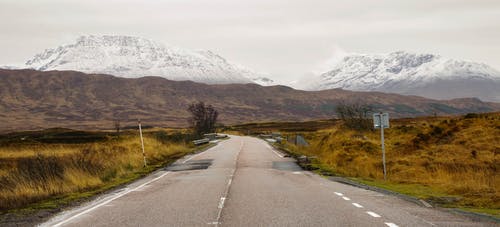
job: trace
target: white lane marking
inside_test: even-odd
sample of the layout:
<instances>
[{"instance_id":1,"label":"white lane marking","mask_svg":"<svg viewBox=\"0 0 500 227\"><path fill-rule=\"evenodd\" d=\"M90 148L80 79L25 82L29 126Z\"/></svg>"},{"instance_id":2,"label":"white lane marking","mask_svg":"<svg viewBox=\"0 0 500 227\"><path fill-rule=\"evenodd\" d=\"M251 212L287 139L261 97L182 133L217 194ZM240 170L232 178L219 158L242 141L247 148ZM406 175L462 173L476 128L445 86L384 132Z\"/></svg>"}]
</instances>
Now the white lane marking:
<instances>
[{"instance_id":1,"label":"white lane marking","mask_svg":"<svg viewBox=\"0 0 500 227\"><path fill-rule=\"evenodd\" d=\"M363 206L357 203L353 203L351 204L358 208L363 208Z\"/></svg>"},{"instance_id":2,"label":"white lane marking","mask_svg":"<svg viewBox=\"0 0 500 227\"><path fill-rule=\"evenodd\" d=\"M281 158L285 158L283 157L285 156L275 151L274 148L267 143L266 142L266 147L279 157Z\"/></svg>"},{"instance_id":3,"label":"white lane marking","mask_svg":"<svg viewBox=\"0 0 500 227\"><path fill-rule=\"evenodd\" d=\"M386 222L385 224L390 227L399 227L399 226L393 223L388 223Z\"/></svg>"},{"instance_id":4,"label":"white lane marking","mask_svg":"<svg viewBox=\"0 0 500 227\"><path fill-rule=\"evenodd\" d=\"M350 199L350 198L343 196L342 198L347 201L351 200Z\"/></svg>"},{"instance_id":5,"label":"white lane marking","mask_svg":"<svg viewBox=\"0 0 500 227\"><path fill-rule=\"evenodd\" d=\"M226 198L225 197L221 197L220 200L218 208L221 209L225 206L224 205Z\"/></svg>"},{"instance_id":6,"label":"white lane marking","mask_svg":"<svg viewBox=\"0 0 500 227\"><path fill-rule=\"evenodd\" d=\"M183 164L200 155L206 152L204 151L201 152L197 154L195 154L190 157L182 162ZM220 144L219 142L216 146L212 147L207 150L206 151L210 150L218 146Z\"/></svg>"},{"instance_id":7,"label":"white lane marking","mask_svg":"<svg viewBox=\"0 0 500 227\"><path fill-rule=\"evenodd\" d=\"M166 172L159 176L132 189L126 189L122 192L117 194L109 199L95 205L94 206L66 219L54 225L47 225L57 227L62 225L74 219L90 212L111 202L131 192L136 191L149 184L165 176L171 172ZM43 224L40 226L44 226L47 224Z\"/></svg>"},{"instance_id":8,"label":"white lane marking","mask_svg":"<svg viewBox=\"0 0 500 227\"><path fill-rule=\"evenodd\" d=\"M279 157L282 158L285 157L274 150L275 149L270 148L271 151Z\"/></svg>"},{"instance_id":9,"label":"white lane marking","mask_svg":"<svg viewBox=\"0 0 500 227\"><path fill-rule=\"evenodd\" d=\"M302 174L302 172L298 171L294 171L293 174Z\"/></svg>"},{"instance_id":10,"label":"white lane marking","mask_svg":"<svg viewBox=\"0 0 500 227\"><path fill-rule=\"evenodd\" d=\"M203 152L193 155L187 159L182 162L183 164L200 155L204 153L205 152Z\"/></svg>"},{"instance_id":11,"label":"white lane marking","mask_svg":"<svg viewBox=\"0 0 500 227\"><path fill-rule=\"evenodd\" d=\"M236 156L235 160L236 164L235 163L236 166L232 171L230 175L229 174L230 178L228 181L228 183L222 197L221 198L219 202L218 209L218 213L216 219L216 221L209 223L215 225L216 227L220 225L221 223L220 221L225 202L227 197L229 193L230 188L234 177L237 166L237 161L240 154L243 149L243 141L241 141L240 146L240 148L237 155Z\"/></svg>"},{"instance_id":12,"label":"white lane marking","mask_svg":"<svg viewBox=\"0 0 500 227\"><path fill-rule=\"evenodd\" d=\"M425 207L430 208L432 208L432 205L425 201L421 199L419 200Z\"/></svg>"},{"instance_id":13,"label":"white lane marking","mask_svg":"<svg viewBox=\"0 0 500 227\"><path fill-rule=\"evenodd\" d=\"M339 196L343 196L343 194L338 192L334 192L335 194Z\"/></svg>"},{"instance_id":14,"label":"white lane marking","mask_svg":"<svg viewBox=\"0 0 500 227\"><path fill-rule=\"evenodd\" d=\"M376 213L375 213L371 211L367 211L366 213L373 217L378 218L382 217Z\"/></svg>"}]
</instances>

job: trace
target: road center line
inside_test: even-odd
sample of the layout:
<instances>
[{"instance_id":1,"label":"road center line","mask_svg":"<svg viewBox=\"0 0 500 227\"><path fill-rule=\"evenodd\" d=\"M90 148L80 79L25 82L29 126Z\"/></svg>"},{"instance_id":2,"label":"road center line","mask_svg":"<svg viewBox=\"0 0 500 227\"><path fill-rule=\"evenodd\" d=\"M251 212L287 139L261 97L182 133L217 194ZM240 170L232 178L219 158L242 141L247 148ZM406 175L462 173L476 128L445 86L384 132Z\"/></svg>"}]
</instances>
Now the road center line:
<instances>
[{"instance_id":1,"label":"road center line","mask_svg":"<svg viewBox=\"0 0 500 227\"><path fill-rule=\"evenodd\" d=\"M366 213L373 217L378 218L382 217L376 213L375 213L371 211L367 211Z\"/></svg>"},{"instance_id":2,"label":"road center line","mask_svg":"<svg viewBox=\"0 0 500 227\"><path fill-rule=\"evenodd\" d=\"M243 149L243 140L240 144L240 148L237 155L236 154L235 163L235 168L233 169L231 174L229 175L230 179L229 179L225 190L221 198L220 199L218 207L218 211L216 219L216 221L209 223L215 225L216 227L219 226L222 213L226 199L229 193L232 182L237 168L237 164L238 158L240 154Z\"/></svg>"},{"instance_id":3,"label":"road center line","mask_svg":"<svg viewBox=\"0 0 500 227\"><path fill-rule=\"evenodd\" d=\"M358 208L363 208L363 206L357 203L353 203L351 204Z\"/></svg>"},{"instance_id":4,"label":"road center line","mask_svg":"<svg viewBox=\"0 0 500 227\"><path fill-rule=\"evenodd\" d=\"M339 196L343 196L343 194L338 192L334 192L335 194Z\"/></svg>"},{"instance_id":5,"label":"road center line","mask_svg":"<svg viewBox=\"0 0 500 227\"><path fill-rule=\"evenodd\" d=\"M224 207L224 203L226 198L225 197L221 197L218 208L221 209Z\"/></svg>"},{"instance_id":6,"label":"road center line","mask_svg":"<svg viewBox=\"0 0 500 227\"><path fill-rule=\"evenodd\" d=\"M343 196L342 198L347 201L351 200L350 199L350 198Z\"/></svg>"},{"instance_id":7,"label":"road center line","mask_svg":"<svg viewBox=\"0 0 500 227\"><path fill-rule=\"evenodd\" d=\"M399 226L393 223L388 223L386 222L385 224L390 227L399 227Z\"/></svg>"}]
</instances>

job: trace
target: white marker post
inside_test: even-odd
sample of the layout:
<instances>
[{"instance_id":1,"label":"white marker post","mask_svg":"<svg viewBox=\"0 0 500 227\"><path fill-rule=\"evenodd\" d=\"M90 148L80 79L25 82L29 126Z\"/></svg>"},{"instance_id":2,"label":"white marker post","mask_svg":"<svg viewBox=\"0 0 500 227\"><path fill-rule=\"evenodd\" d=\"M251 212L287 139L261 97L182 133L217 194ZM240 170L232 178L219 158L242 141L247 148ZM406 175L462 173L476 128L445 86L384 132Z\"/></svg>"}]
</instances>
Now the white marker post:
<instances>
[{"instance_id":1,"label":"white marker post","mask_svg":"<svg viewBox=\"0 0 500 227\"><path fill-rule=\"evenodd\" d=\"M140 136L142 151L144 162L144 167L148 166L147 165L147 163L145 153L144 143L143 139L142 130L141 123L140 119L138 119L138 123L139 127Z\"/></svg>"},{"instance_id":2,"label":"white marker post","mask_svg":"<svg viewBox=\"0 0 500 227\"><path fill-rule=\"evenodd\" d=\"M375 113L374 115L373 113L374 128L380 128L381 130L381 140L382 154L383 170L384 176L384 180L386 180L386 170L385 151L384 132L384 128L389 128L389 117L388 113Z\"/></svg>"}]
</instances>

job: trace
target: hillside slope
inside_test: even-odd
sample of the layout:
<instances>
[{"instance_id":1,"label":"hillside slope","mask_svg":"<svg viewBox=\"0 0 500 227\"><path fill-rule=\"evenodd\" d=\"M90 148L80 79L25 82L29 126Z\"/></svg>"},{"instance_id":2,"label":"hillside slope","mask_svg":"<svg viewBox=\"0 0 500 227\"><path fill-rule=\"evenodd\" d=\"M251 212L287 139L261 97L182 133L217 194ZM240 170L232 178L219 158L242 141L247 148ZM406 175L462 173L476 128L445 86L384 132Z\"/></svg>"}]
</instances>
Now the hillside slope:
<instances>
[{"instance_id":1,"label":"hillside slope","mask_svg":"<svg viewBox=\"0 0 500 227\"><path fill-rule=\"evenodd\" d=\"M0 119L2 119L0 131L16 129L30 129L53 127L112 128L113 120L120 120L124 124L133 124L139 117L147 124L162 126L186 126L187 113L186 109L189 104L198 101L204 101L215 106L220 112L221 123L228 124L261 121L301 121L309 119L323 119L332 118L335 114L335 106L340 102L361 102L373 105L377 111L388 111L394 117L460 113L496 111L500 110L500 104L482 102L477 99L460 99L445 101L439 101L413 96L407 96L374 92L354 92L337 89L320 91L302 91L283 86L264 87L256 84L207 85L188 81L172 81L157 77L148 77L133 79L121 78L108 75L88 74L72 71L52 71L44 72L32 70L0 70Z\"/></svg>"}]
</instances>

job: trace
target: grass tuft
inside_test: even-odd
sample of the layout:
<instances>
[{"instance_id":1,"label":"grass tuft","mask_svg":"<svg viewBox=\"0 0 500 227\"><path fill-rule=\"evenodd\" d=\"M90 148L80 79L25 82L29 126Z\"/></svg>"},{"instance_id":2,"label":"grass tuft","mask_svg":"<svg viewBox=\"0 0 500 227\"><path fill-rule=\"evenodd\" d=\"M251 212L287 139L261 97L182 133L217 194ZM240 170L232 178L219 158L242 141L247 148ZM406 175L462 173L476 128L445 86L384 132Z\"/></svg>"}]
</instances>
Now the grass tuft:
<instances>
[{"instance_id":1,"label":"grass tuft","mask_svg":"<svg viewBox=\"0 0 500 227\"><path fill-rule=\"evenodd\" d=\"M136 132L125 133L117 137L107 136L107 140L95 140L91 142L75 143L73 138L69 144L64 142L58 129L57 144L53 138L49 143L38 142L27 142L23 140L17 140L18 134L13 134L1 137L4 142L0 147L0 199L0 213L15 210L51 209L79 198L84 198L142 176L196 149L183 140L183 134L177 132L155 131L145 133L144 143L148 164L147 168L143 168L143 160L139 138ZM31 133L38 138L54 137L54 131L49 131L47 135L43 135L43 131ZM30 137L30 133L22 133L23 138Z\"/></svg>"}]
</instances>

